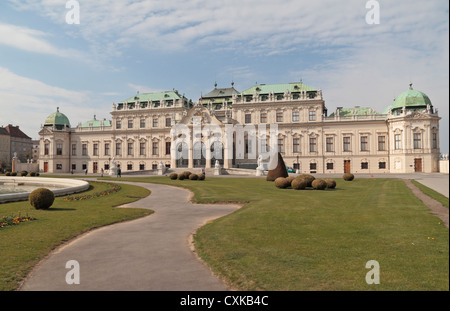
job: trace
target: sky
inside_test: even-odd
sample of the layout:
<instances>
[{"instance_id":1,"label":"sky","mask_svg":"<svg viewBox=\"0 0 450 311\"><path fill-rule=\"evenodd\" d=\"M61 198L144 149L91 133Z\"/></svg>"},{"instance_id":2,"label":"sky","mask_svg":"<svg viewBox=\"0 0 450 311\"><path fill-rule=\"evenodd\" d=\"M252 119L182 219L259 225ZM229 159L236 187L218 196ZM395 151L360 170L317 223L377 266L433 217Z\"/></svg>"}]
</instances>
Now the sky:
<instances>
[{"instance_id":1,"label":"sky","mask_svg":"<svg viewBox=\"0 0 450 311\"><path fill-rule=\"evenodd\" d=\"M69 118L72 126L93 119L110 119L111 105L140 93L176 90L195 101L213 89L216 82L219 88L230 87L232 80L237 91L243 91L258 83L273 84L303 81L308 86L322 90L326 106L331 114L338 107L371 107L381 112L412 83L414 88L427 94L440 115L441 153L449 153L449 5L447 1L399 0L393 1L339 0L313 1L295 0L39 0L0 0L0 125L17 124L30 138L39 139L38 133L47 116L59 109ZM373 3L379 4L379 23L371 23L376 7Z\"/></svg>"}]
</instances>

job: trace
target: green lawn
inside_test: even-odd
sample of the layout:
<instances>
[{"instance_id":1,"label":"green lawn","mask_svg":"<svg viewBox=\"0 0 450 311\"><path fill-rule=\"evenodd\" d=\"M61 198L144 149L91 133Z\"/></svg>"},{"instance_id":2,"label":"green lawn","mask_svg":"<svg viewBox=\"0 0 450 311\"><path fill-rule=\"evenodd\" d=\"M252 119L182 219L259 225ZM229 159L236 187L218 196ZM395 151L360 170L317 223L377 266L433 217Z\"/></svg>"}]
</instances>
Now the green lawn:
<instances>
[{"instance_id":1,"label":"green lawn","mask_svg":"<svg viewBox=\"0 0 450 311\"><path fill-rule=\"evenodd\" d=\"M166 177L122 178L122 180L161 183L190 188L195 194L193 201L200 203L233 202L248 202L240 210L210 223L199 229L195 237L196 251L216 274L222 277L233 287L242 290L296 290L309 291L332 290L449 290L449 231L410 191L402 180L392 179L357 179L349 183L337 178L337 189L324 191L281 189L275 188L273 183L259 178L208 178L204 181L177 180L173 181ZM369 260L377 260L380 265L380 285L368 285L364 279L369 270L364 267Z\"/></svg>"},{"instance_id":2,"label":"green lawn","mask_svg":"<svg viewBox=\"0 0 450 311\"><path fill-rule=\"evenodd\" d=\"M92 198L87 200L69 202L57 197L50 211L34 210L27 201L4 204L0 204L0 219L4 216L28 216L36 218L37 220L3 228L0 228L0 291L16 289L25 276L30 272L32 268L52 250L60 244L94 228L122 221L129 220L151 214L150 210L143 209L119 208L114 207L148 196L151 192L141 187L126 185L121 185L121 190L103 197ZM91 188L82 194L92 194L101 192L111 187L97 182L91 182Z\"/></svg>"}]
</instances>

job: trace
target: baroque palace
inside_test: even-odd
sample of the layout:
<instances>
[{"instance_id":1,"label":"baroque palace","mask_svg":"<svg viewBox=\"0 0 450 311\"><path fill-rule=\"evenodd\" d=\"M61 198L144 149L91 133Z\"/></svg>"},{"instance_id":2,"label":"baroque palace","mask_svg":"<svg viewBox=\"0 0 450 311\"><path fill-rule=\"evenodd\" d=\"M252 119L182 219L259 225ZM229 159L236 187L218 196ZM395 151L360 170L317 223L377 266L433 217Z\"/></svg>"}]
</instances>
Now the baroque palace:
<instances>
[{"instance_id":1,"label":"baroque palace","mask_svg":"<svg viewBox=\"0 0 450 311\"><path fill-rule=\"evenodd\" d=\"M168 168L213 168L217 160L224 169L237 168L256 169L257 159L247 155L255 154L253 136L246 134L243 143L234 136L232 145L224 143L224 130L227 125L237 126L277 124L278 128L276 140L276 147L283 157L286 164L301 173L392 173L437 172L440 153L439 144L439 115L427 95L410 87L402 93L381 114L369 107L338 108L329 115L321 90L312 88L300 82L283 84L256 85L242 92L235 90L233 82L230 88L215 88L196 103L181 95L176 90L158 93L138 94L121 102L112 104L111 120L90 120L72 127L67 117L59 109L47 117L40 131L40 151L39 164L41 172L62 173L87 171L91 173L108 172L113 160L123 173L156 170L161 163ZM192 128L195 116L201 118L202 125L214 125L223 133L209 133L217 138L211 144L208 135L200 135L199 142L192 144L178 140L171 130L175 125L185 125ZM257 145L259 150L270 151L269 143Z\"/></svg>"}]
</instances>

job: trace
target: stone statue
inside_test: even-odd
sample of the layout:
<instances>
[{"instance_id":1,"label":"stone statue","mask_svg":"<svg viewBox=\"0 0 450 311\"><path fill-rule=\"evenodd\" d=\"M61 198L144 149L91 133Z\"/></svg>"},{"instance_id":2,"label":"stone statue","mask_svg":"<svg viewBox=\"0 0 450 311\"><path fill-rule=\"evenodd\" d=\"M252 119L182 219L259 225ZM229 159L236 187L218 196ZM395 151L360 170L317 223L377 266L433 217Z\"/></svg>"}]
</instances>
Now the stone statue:
<instances>
[{"instance_id":1,"label":"stone statue","mask_svg":"<svg viewBox=\"0 0 450 311\"><path fill-rule=\"evenodd\" d=\"M109 176L113 176L115 171L116 171L116 162L114 156L111 161L111 164L109 170Z\"/></svg>"},{"instance_id":2,"label":"stone statue","mask_svg":"<svg viewBox=\"0 0 450 311\"><path fill-rule=\"evenodd\" d=\"M159 169L163 169L164 167L163 163L161 160L158 166Z\"/></svg>"},{"instance_id":3,"label":"stone statue","mask_svg":"<svg viewBox=\"0 0 450 311\"><path fill-rule=\"evenodd\" d=\"M215 164L215 168L218 169L220 168L220 165L218 160L216 160Z\"/></svg>"}]
</instances>

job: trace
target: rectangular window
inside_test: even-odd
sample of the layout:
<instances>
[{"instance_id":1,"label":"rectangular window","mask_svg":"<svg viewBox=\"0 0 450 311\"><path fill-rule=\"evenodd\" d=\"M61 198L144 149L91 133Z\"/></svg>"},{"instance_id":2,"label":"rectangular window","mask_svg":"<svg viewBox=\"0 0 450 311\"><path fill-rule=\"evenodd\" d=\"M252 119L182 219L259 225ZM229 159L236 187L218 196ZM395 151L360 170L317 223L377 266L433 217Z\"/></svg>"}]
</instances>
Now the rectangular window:
<instances>
[{"instance_id":1,"label":"rectangular window","mask_svg":"<svg viewBox=\"0 0 450 311\"><path fill-rule=\"evenodd\" d=\"M133 165L131 164L127 164L127 170L133 170Z\"/></svg>"},{"instance_id":2,"label":"rectangular window","mask_svg":"<svg viewBox=\"0 0 450 311\"><path fill-rule=\"evenodd\" d=\"M260 123L267 123L267 113L263 112L265 113L261 113L260 116Z\"/></svg>"},{"instance_id":3,"label":"rectangular window","mask_svg":"<svg viewBox=\"0 0 450 311\"><path fill-rule=\"evenodd\" d=\"M329 162L327 163L326 164L326 169L329 170L333 170L334 168L334 163L330 162L332 163Z\"/></svg>"},{"instance_id":4,"label":"rectangular window","mask_svg":"<svg viewBox=\"0 0 450 311\"><path fill-rule=\"evenodd\" d=\"M361 151L368 151L368 136L361 136Z\"/></svg>"},{"instance_id":5,"label":"rectangular window","mask_svg":"<svg viewBox=\"0 0 450 311\"><path fill-rule=\"evenodd\" d=\"M121 150L122 144L123 143L120 142L116 143L116 156L121 156L122 152Z\"/></svg>"},{"instance_id":6,"label":"rectangular window","mask_svg":"<svg viewBox=\"0 0 450 311\"><path fill-rule=\"evenodd\" d=\"M378 151L385 151L386 149L386 141L385 136L378 136Z\"/></svg>"},{"instance_id":7,"label":"rectangular window","mask_svg":"<svg viewBox=\"0 0 450 311\"><path fill-rule=\"evenodd\" d=\"M362 162L361 165L361 169L368 169L368 162Z\"/></svg>"},{"instance_id":8,"label":"rectangular window","mask_svg":"<svg viewBox=\"0 0 450 311\"><path fill-rule=\"evenodd\" d=\"M76 144L72 144L72 150L71 153L72 151L72 156L76 156Z\"/></svg>"},{"instance_id":9,"label":"rectangular window","mask_svg":"<svg viewBox=\"0 0 450 311\"><path fill-rule=\"evenodd\" d=\"M165 121L166 125L164 126L168 127L171 127L172 125L172 123L171 118L166 118Z\"/></svg>"},{"instance_id":10,"label":"rectangular window","mask_svg":"<svg viewBox=\"0 0 450 311\"><path fill-rule=\"evenodd\" d=\"M45 144L44 147L44 155L49 155L49 144Z\"/></svg>"},{"instance_id":11,"label":"rectangular window","mask_svg":"<svg viewBox=\"0 0 450 311\"><path fill-rule=\"evenodd\" d=\"M82 164L82 169L83 171L87 169L87 164Z\"/></svg>"},{"instance_id":12,"label":"rectangular window","mask_svg":"<svg viewBox=\"0 0 450 311\"><path fill-rule=\"evenodd\" d=\"M436 149L437 149L437 133L433 133L432 135L433 147L431 148Z\"/></svg>"},{"instance_id":13,"label":"rectangular window","mask_svg":"<svg viewBox=\"0 0 450 311\"><path fill-rule=\"evenodd\" d=\"M334 144L333 137L327 137L326 140L326 151L329 152L334 152Z\"/></svg>"},{"instance_id":14,"label":"rectangular window","mask_svg":"<svg viewBox=\"0 0 450 311\"><path fill-rule=\"evenodd\" d=\"M298 138L293 138L293 152L295 153L299 153L300 151L300 139Z\"/></svg>"},{"instance_id":15,"label":"rectangular window","mask_svg":"<svg viewBox=\"0 0 450 311\"><path fill-rule=\"evenodd\" d=\"M58 144L56 145L57 147L57 155L62 155L62 151L63 147L62 144Z\"/></svg>"},{"instance_id":16,"label":"rectangular window","mask_svg":"<svg viewBox=\"0 0 450 311\"><path fill-rule=\"evenodd\" d=\"M284 140L283 138L279 138L278 141L278 152L283 153L284 151Z\"/></svg>"},{"instance_id":17,"label":"rectangular window","mask_svg":"<svg viewBox=\"0 0 450 311\"><path fill-rule=\"evenodd\" d=\"M276 112L276 122L283 122L283 112Z\"/></svg>"},{"instance_id":18,"label":"rectangular window","mask_svg":"<svg viewBox=\"0 0 450 311\"><path fill-rule=\"evenodd\" d=\"M311 138L309 139L310 145L310 152L317 152L316 139L317 138Z\"/></svg>"},{"instance_id":19,"label":"rectangular window","mask_svg":"<svg viewBox=\"0 0 450 311\"><path fill-rule=\"evenodd\" d=\"M132 119L128 119L128 128L133 128L133 120Z\"/></svg>"},{"instance_id":20,"label":"rectangular window","mask_svg":"<svg viewBox=\"0 0 450 311\"><path fill-rule=\"evenodd\" d=\"M116 129L121 129L121 120L116 120Z\"/></svg>"},{"instance_id":21,"label":"rectangular window","mask_svg":"<svg viewBox=\"0 0 450 311\"><path fill-rule=\"evenodd\" d=\"M82 144L82 156L87 156L88 154L87 148L87 144Z\"/></svg>"},{"instance_id":22,"label":"rectangular window","mask_svg":"<svg viewBox=\"0 0 450 311\"><path fill-rule=\"evenodd\" d=\"M317 164L315 163L310 163L310 170L316 170L317 168Z\"/></svg>"},{"instance_id":23,"label":"rectangular window","mask_svg":"<svg viewBox=\"0 0 450 311\"><path fill-rule=\"evenodd\" d=\"M127 155L132 156L134 154L133 149L133 143L128 143L127 146Z\"/></svg>"},{"instance_id":24,"label":"rectangular window","mask_svg":"<svg viewBox=\"0 0 450 311\"><path fill-rule=\"evenodd\" d=\"M152 145L152 155L158 155L158 142L153 142Z\"/></svg>"},{"instance_id":25,"label":"rectangular window","mask_svg":"<svg viewBox=\"0 0 450 311\"><path fill-rule=\"evenodd\" d=\"M139 166L139 170L143 171L144 169L145 171L145 164L140 164Z\"/></svg>"},{"instance_id":26,"label":"rectangular window","mask_svg":"<svg viewBox=\"0 0 450 311\"><path fill-rule=\"evenodd\" d=\"M76 164L72 164L71 169L72 167L72 171L76 171Z\"/></svg>"},{"instance_id":27,"label":"rectangular window","mask_svg":"<svg viewBox=\"0 0 450 311\"><path fill-rule=\"evenodd\" d=\"M379 164L379 169L385 169L386 167L386 162L381 162L377 163Z\"/></svg>"},{"instance_id":28,"label":"rectangular window","mask_svg":"<svg viewBox=\"0 0 450 311\"><path fill-rule=\"evenodd\" d=\"M109 170L110 169L110 165L108 164L104 164L104 168L105 170Z\"/></svg>"},{"instance_id":29,"label":"rectangular window","mask_svg":"<svg viewBox=\"0 0 450 311\"><path fill-rule=\"evenodd\" d=\"M141 142L140 144L140 148L138 149L140 149L139 153L141 156L145 155L145 148L146 144L145 142Z\"/></svg>"},{"instance_id":30,"label":"rectangular window","mask_svg":"<svg viewBox=\"0 0 450 311\"><path fill-rule=\"evenodd\" d=\"M401 134L395 134L394 138L395 146L395 150L399 150L402 149L401 140Z\"/></svg>"},{"instance_id":31,"label":"rectangular window","mask_svg":"<svg viewBox=\"0 0 450 311\"><path fill-rule=\"evenodd\" d=\"M414 133L413 137L414 143L413 141L414 145L414 149L421 149L421 134L419 133Z\"/></svg>"},{"instance_id":32,"label":"rectangular window","mask_svg":"<svg viewBox=\"0 0 450 311\"><path fill-rule=\"evenodd\" d=\"M152 169L155 170L157 169L158 165L156 164L152 164Z\"/></svg>"},{"instance_id":33,"label":"rectangular window","mask_svg":"<svg viewBox=\"0 0 450 311\"><path fill-rule=\"evenodd\" d=\"M109 143L105 143L105 147L104 152L105 156L109 156L110 154L110 145Z\"/></svg>"},{"instance_id":34,"label":"rectangular window","mask_svg":"<svg viewBox=\"0 0 450 311\"><path fill-rule=\"evenodd\" d=\"M316 111L309 111L309 121L315 121L316 119Z\"/></svg>"},{"instance_id":35,"label":"rectangular window","mask_svg":"<svg viewBox=\"0 0 450 311\"><path fill-rule=\"evenodd\" d=\"M350 137L344 137L343 140L343 150L346 151L351 151L350 144Z\"/></svg>"},{"instance_id":36,"label":"rectangular window","mask_svg":"<svg viewBox=\"0 0 450 311\"><path fill-rule=\"evenodd\" d=\"M153 118L152 122L153 120L153 125L152 123L153 127L158 127L158 118Z\"/></svg>"},{"instance_id":37,"label":"rectangular window","mask_svg":"<svg viewBox=\"0 0 450 311\"><path fill-rule=\"evenodd\" d=\"M56 164L56 169L58 170L62 170L62 164Z\"/></svg>"},{"instance_id":38,"label":"rectangular window","mask_svg":"<svg viewBox=\"0 0 450 311\"><path fill-rule=\"evenodd\" d=\"M93 145L93 154L94 156L98 156L98 144L96 143L94 144Z\"/></svg>"},{"instance_id":39,"label":"rectangular window","mask_svg":"<svg viewBox=\"0 0 450 311\"><path fill-rule=\"evenodd\" d=\"M146 123L145 119L140 119L140 128L145 128L146 127Z\"/></svg>"},{"instance_id":40,"label":"rectangular window","mask_svg":"<svg viewBox=\"0 0 450 311\"><path fill-rule=\"evenodd\" d=\"M245 114L245 123L247 124L251 123L251 114Z\"/></svg>"},{"instance_id":41,"label":"rectangular window","mask_svg":"<svg viewBox=\"0 0 450 311\"><path fill-rule=\"evenodd\" d=\"M166 142L165 145L165 150L166 148L165 153L166 155L170 155L171 153L171 142Z\"/></svg>"},{"instance_id":42,"label":"rectangular window","mask_svg":"<svg viewBox=\"0 0 450 311\"><path fill-rule=\"evenodd\" d=\"M293 111L292 114L292 121L295 122L299 121L299 112L297 111Z\"/></svg>"}]
</instances>

